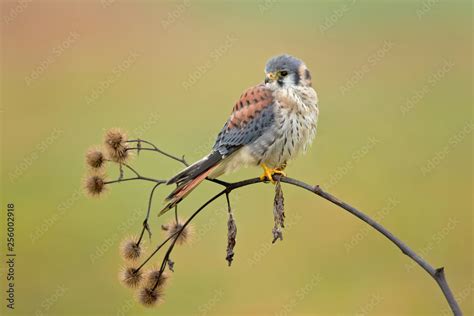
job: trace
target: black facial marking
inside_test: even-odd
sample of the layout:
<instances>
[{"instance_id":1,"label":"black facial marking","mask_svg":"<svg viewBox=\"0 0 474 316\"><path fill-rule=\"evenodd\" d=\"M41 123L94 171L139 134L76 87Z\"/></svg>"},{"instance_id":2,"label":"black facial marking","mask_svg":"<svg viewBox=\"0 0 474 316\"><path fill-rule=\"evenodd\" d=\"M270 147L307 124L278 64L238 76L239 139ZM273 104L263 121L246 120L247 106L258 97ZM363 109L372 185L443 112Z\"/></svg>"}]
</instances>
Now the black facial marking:
<instances>
[{"instance_id":1,"label":"black facial marking","mask_svg":"<svg viewBox=\"0 0 474 316\"><path fill-rule=\"evenodd\" d=\"M308 69L305 69L305 79L309 81L311 81L312 77L311 79L311 75Z\"/></svg>"},{"instance_id":2,"label":"black facial marking","mask_svg":"<svg viewBox=\"0 0 474 316\"><path fill-rule=\"evenodd\" d=\"M300 81L300 77L299 72L295 72L294 75L294 84L297 85L298 85Z\"/></svg>"}]
</instances>

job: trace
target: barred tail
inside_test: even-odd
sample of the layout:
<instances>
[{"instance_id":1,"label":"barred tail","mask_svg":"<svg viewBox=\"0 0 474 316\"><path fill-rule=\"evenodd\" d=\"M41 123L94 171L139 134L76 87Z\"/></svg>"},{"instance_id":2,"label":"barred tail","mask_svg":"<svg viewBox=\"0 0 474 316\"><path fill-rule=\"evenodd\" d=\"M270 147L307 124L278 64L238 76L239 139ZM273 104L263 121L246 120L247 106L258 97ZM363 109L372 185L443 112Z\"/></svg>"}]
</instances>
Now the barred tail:
<instances>
[{"instance_id":1,"label":"barred tail","mask_svg":"<svg viewBox=\"0 0 474 316\"><path fill-rule=\"evenodd\" d=\"M188 167L166 182L169 184L177 183L178 184L177 188L168 195L165 200L167 204L159 214L159 216L165 213L176 205L182 200L196 187L216 168L222 159L222 155L217 152L212 152L212 153Z\"/></svg>"}]
</instances>

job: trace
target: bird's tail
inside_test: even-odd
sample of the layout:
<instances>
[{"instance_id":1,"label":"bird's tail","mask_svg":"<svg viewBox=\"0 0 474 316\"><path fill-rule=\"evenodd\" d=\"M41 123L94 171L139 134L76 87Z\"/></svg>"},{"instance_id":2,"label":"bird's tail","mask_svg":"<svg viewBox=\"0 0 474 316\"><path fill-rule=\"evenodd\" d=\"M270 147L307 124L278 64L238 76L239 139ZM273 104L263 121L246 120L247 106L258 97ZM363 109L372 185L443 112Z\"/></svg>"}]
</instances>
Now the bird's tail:
<instances>
[{"instance_id":1,"label":"bird's tail","mask_svg":"<svg viewBox=\"0 0 474 316\"><path fill-rule=\"evenodd\" d=\"M177 188L172 191L165 199L167 203L165 207L161 211L158 216L160 216L170 210L182 200L208 176L219 164L223 158L220 153L213 151L213 152L188 167L167 181L167 184L172 184L177 183Z\"/></svg>"}]
</instances>

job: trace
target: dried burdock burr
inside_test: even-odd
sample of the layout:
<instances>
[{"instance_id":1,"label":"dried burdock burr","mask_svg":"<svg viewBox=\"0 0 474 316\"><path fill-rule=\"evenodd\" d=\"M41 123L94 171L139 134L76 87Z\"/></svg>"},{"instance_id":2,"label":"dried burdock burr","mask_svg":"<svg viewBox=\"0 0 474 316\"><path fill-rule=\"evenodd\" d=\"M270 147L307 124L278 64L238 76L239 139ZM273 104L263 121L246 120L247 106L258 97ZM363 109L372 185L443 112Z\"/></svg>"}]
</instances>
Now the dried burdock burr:
<instances>
[{"instance_id":1,"label":"dried burdock burr","mask_svg":"<svg viewBox=\"0 0 474 316\"><path fill-rule=\"evenodd\" d=\"M106 132L104 141L107 152L110 159L111 160L118 163L123 163L128 159L130 155L128 149L127 138L126 134L119 129L115 128L110 129Z\"/></svg>"},{"instance_id":2,"label":"dried burdock burr","mask_svg":"<svg viewBox=\"0 0 474 316\"><path fill-rule=\"evenodd\" d=\"M134 261L138 259L144 251L143 247L142 245L138 243L138 237L134 236L130 236L130 237L124 239L121 244L120 247L120 253L123 259L131 261Z\"/></svg>"},{"instance_id":3,"label":"dried burdock burr","mask_svg":"<svg viewBox=\"0 0 474 316\"><path fill-rule=\"evenodd\" d=\"M119 278L122 283L126 286L130 288L134 288L138 287L143 279L143 274L141 270L137 269L134 267L126 267L122 268L119 274Z\"/></svg>"},{"instance_id":4,"label":"dried burdock burr","mask_svg":"<svg viewBox=\"0 0 474 316\"><path fill-rule=\"evenodd\" d=\"M165 271L161 272L159 268L153 267L151 268L145 272L145 287L153 288L154 287L163 288L166 284L169 278L168 274Z\"/></svg>"},{"instance_id":5,"label":"dried burdock burr","mask_svg":"<svg viewBox=\"0 0 474 316\"><path fill-rule=\"evenodd\" d=\"M178 236L173 238L177 238L176 242L178 245L182 245L186 243L192 238L194 230L193 225L189 224L184 227L184 222L183 222L179 219L176 221L174 218L171 222L165 225L162 225L162 231L163 229L166 233L168 237L179 234Z\"/></svg>"},{"instance_id":6,"label":"dried burdock burr","mask_svg":"<svg viewBox=\"0 0 474 316\"><path fill-rule=\"evenodd\" d=\"M146 307L152 307L159 303L163 302L163 292L161 288L145 287L138 289L137 295L137 299L139 303Z\"/></svg>"},{"instance_id":7,"label":"dried burdock burr","mask_svg":"<svg viewBox=\"0 0 474 316\"><path fill-rule=\"evenodd\" d=\"M104 174L100 172L96 172L91 174L86 177L84 187L87 194L93 197L96 197L104 193L106 184L106 179L105 174Z\"/></svg>"},{"instance_id":8,"label":"dried burdock burr","mask_svg":"<svg viewBox=\"0 0 474 316\"><path fill-rule=\"evenodd\" d=\"M96 148L91 148L87 151L86 156L86 164L91 168L95 170L100 169L104 166L107 159L106 158L104 154L100 149Z\"/></svg>"}]
</instances>

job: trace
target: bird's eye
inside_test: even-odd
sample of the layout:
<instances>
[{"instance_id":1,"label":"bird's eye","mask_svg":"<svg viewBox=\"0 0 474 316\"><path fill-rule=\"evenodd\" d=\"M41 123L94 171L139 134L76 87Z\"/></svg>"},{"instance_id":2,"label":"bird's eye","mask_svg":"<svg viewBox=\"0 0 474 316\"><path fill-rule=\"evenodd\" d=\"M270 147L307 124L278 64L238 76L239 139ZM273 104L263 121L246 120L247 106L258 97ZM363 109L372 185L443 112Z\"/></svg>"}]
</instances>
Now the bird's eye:
<instances>
[{"instance_id":1,"label":"bird's eye","mask_svg":"<svg viewBox=\"0 0 474 316\"><path fill-rule=\"evenodd\" d=\"M281 71L280 74L283 78L284 77L288 75L288 72L286 71Z\"/></svg>"}]
</instances>

